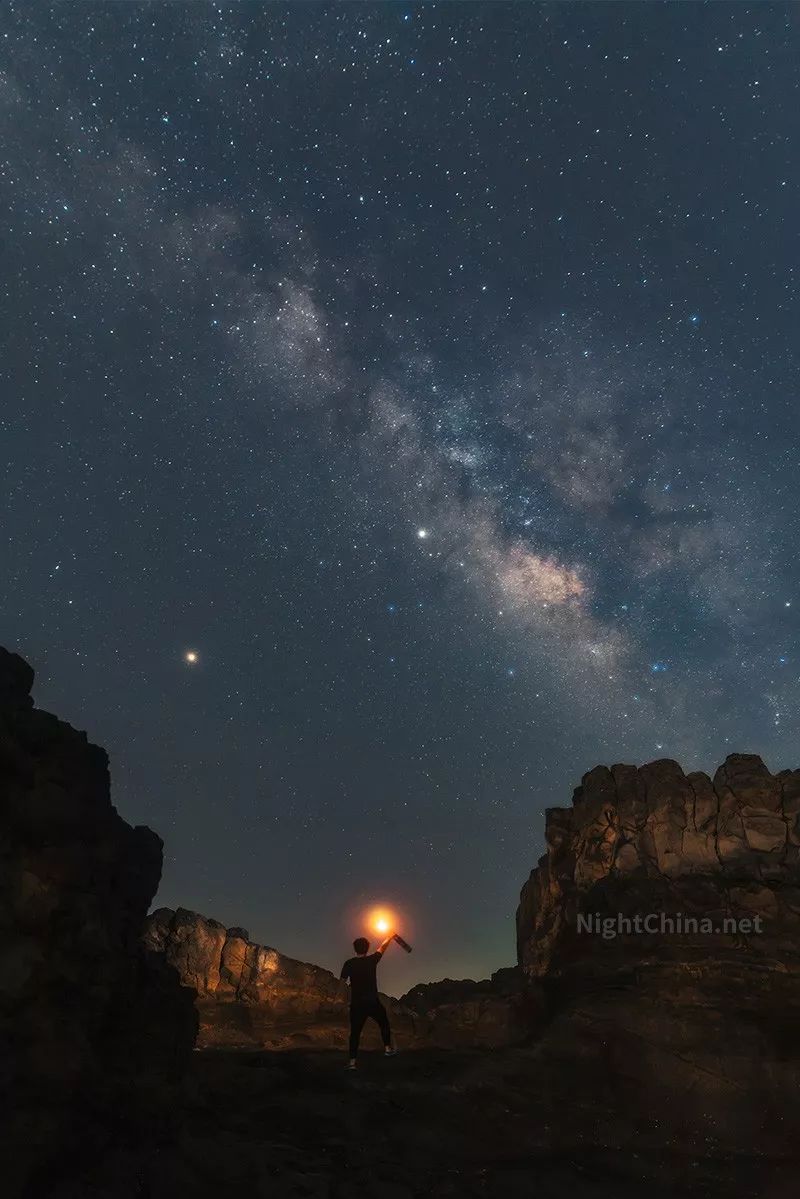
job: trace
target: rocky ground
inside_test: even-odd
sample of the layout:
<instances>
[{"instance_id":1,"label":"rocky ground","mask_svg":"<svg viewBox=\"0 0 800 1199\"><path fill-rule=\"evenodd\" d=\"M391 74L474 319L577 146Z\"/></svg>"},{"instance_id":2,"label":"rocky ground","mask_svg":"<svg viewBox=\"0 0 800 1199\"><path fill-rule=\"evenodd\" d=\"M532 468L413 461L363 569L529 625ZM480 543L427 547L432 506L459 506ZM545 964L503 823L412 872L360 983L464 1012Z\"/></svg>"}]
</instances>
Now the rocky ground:
<instances>
[{"instance_id":1,"label":"rocky ground","mask_svg":"<svg viewBox=\"0 0 800 1199\"><path fill-rule=\"evenodd\" d=\"M346 1072L343 1052L313 1049L264 1052L201 1051L194 1054L178 1146L113 1155L99 1172L93 1167L70 1186L49 1189L49 1199L130 1199L243 1195L256 1199L484 1199L643 1199L675 1199L676 1195L714 1199L789 1199L796 1194L799 1158L765 1161L744 1146L740 1154L718 1153L709 1141L664 1146L662 1130L642 1117L637 1126L616 1127L605 1094L574 1094L538 1060L536 1048L498 1050L413 1050L386 1061L377 1048L364 1052L357 1073ZM573 1130L594 1129L592 1144Z\"/></svg>"}]
</instances>

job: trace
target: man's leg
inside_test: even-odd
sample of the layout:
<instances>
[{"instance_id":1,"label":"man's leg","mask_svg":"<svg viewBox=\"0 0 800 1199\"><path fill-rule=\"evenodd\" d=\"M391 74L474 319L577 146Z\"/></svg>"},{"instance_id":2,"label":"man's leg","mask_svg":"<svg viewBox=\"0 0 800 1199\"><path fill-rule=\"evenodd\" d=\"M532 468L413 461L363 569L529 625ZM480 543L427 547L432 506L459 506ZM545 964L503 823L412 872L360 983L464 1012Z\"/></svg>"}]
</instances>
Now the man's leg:
<instances>
[{"instance_id":1,"label":"man's leg","mask_svg":"<svg viewBox=\"0 0 800 1199\"><path fill-rule=\"evenodd\" d=\"M364 1009L363 1005L351 1005L350 1010L350 1036L349 1043L350 1063L355 1064L362 1029L369 1013Z\"/></svg>"},{"instance_id":2,"label":"man's leg","mask_svg":"<svg viewBox=\"0 0 800 1199\"><path fill-rule=\"evenodd\" d=\"M385 1050L390 1051L392 1047L390 1026L387 1012L379 999L374 1004L371 1014L378 1024L381 1034Z\"/></svg>"}]
</instances>

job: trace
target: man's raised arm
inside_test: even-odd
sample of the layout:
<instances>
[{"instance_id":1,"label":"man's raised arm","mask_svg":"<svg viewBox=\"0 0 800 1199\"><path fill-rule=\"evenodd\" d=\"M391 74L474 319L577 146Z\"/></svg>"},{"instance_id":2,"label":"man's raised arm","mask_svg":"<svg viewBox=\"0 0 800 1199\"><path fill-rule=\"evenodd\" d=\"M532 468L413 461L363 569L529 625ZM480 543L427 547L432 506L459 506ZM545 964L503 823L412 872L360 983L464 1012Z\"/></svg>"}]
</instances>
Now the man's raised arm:
<instances>
[{"instance_id":1,"label":"man's raised arm","mask_svg":"<svg viewBox=\"0 0 800 1199\"><path fill-rule=\"evenodd\" d=\"M377 954L382 955L386 949L393 939L393 935L390 935L379 945L376 951Z\"/></svg>"}]
</instances>

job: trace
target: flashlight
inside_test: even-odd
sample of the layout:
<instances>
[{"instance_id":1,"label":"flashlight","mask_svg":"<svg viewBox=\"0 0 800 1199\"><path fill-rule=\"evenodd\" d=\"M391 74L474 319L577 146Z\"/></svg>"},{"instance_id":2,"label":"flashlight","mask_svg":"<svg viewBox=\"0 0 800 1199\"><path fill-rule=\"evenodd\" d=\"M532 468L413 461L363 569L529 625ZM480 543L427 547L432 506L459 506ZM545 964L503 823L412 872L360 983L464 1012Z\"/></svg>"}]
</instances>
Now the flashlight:
<instances>
[{"instance_id":1,"label":"flashlight","mask_svg":"<svg viewBox=\"0 0 800 1199\"><path fill-rule=\"evenodd\" d=\"M398 933L393 934L393 939L408 953L412 952L412 948Z\"/></svg>"}]
</instances>

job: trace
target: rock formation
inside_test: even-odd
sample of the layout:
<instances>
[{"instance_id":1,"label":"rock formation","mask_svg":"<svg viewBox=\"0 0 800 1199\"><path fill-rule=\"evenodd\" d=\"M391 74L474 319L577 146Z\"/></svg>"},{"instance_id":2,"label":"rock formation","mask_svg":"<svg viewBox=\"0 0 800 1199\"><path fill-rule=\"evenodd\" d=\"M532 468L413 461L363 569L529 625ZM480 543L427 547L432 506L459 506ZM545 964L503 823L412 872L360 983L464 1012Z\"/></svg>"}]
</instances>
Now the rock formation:
<instances>
[{"instance_id":1,"label":"rock formation","mask_svg":"<svg viewBox=\"0 0 800 1199\"><path fill-rule=\"evenodd\" d=\"M162 842L149 828L130 828L111 805L107 756L82 733L35 707L30 695L34 672L20 657L0 648L0 1040L3 1046L1 1067L3 1195L42 1194L88 1144L95 1155L112 1142L111 1119L131 1137L138 1122L159 1118L159 1086L165 1095L187 1061L196 1031L192 997L160 958L144 953L139 941L146 913L161 876Z\"/></svg>"},{"instance_id":2,"label":"rock formation","mask_svg":"<svg viewBox=\"0 0 800 1199\"><path fill-rule=\"evenodd\" d=\"M197 990L198 997L266 1005L274 1019L337 1013L347 1004L346 986L330 972L320 967L292 959L271 948L250 942L247 930L236 927L227 929L220 922L185 909L159 908L148 917L143 942L150 949L164 955L167 962L176 969L183 983Z\"/></svg>"},{"instance_id":3,"label":"rock formation","mask_svg":"<svg viewBox=\"0 0 800 1199\"><path fill-rule=\"evenodd\" d=\"M348 997L345 984L324 968L291 959L274 949L251 942L247 931L238 927L227 928L219 922L186 909L159 908L148 917L143 938L144 945L176 970L183 984L196 990L200 1025L198 1041L199 1047L279 1047L316 1040L320 1044L330 1039L331 1029L345 1029Z\"/></svg>"},{"instance_id":4,"label":"rock formation","mask_svg":"<svg viewBox=\"0 0 800 1199\"><path fill-rule=\"evenodd\" d=\"M764 1149L785 1143L800 1070L795 1030L800 1016L800 770L772 775L756 755L730 755L714 776L684 773L676 762L665 759L642 766L599 767L585 775L569 809L552 808L546 813L546 852L523 889L517 915L518 957L527 980L543 988L552 1016L540 1042L540 1066L569 1076L576 1087L596 1093L595 1135L614 1137L611 1125L662 1131L706 1146L720 1139L731 1146L754 1134Z\"/></svg>"},{"instance_id":5,"label":"rock formation","mask_svg":"<svg viewBox=\"0 0 800 1199\"><path fill-rule=\"evenodd\" d=\"M399 1005L414 1012L420 1021L420 1036L431 1043L446 1047L496 1047L517 1044L527 1039L540 1020L540 1010L535 989L523 987L524 979L518 967L499 969L487 980L446 980L417 986L400 998Z\"/></svg>"}]
</instances>

